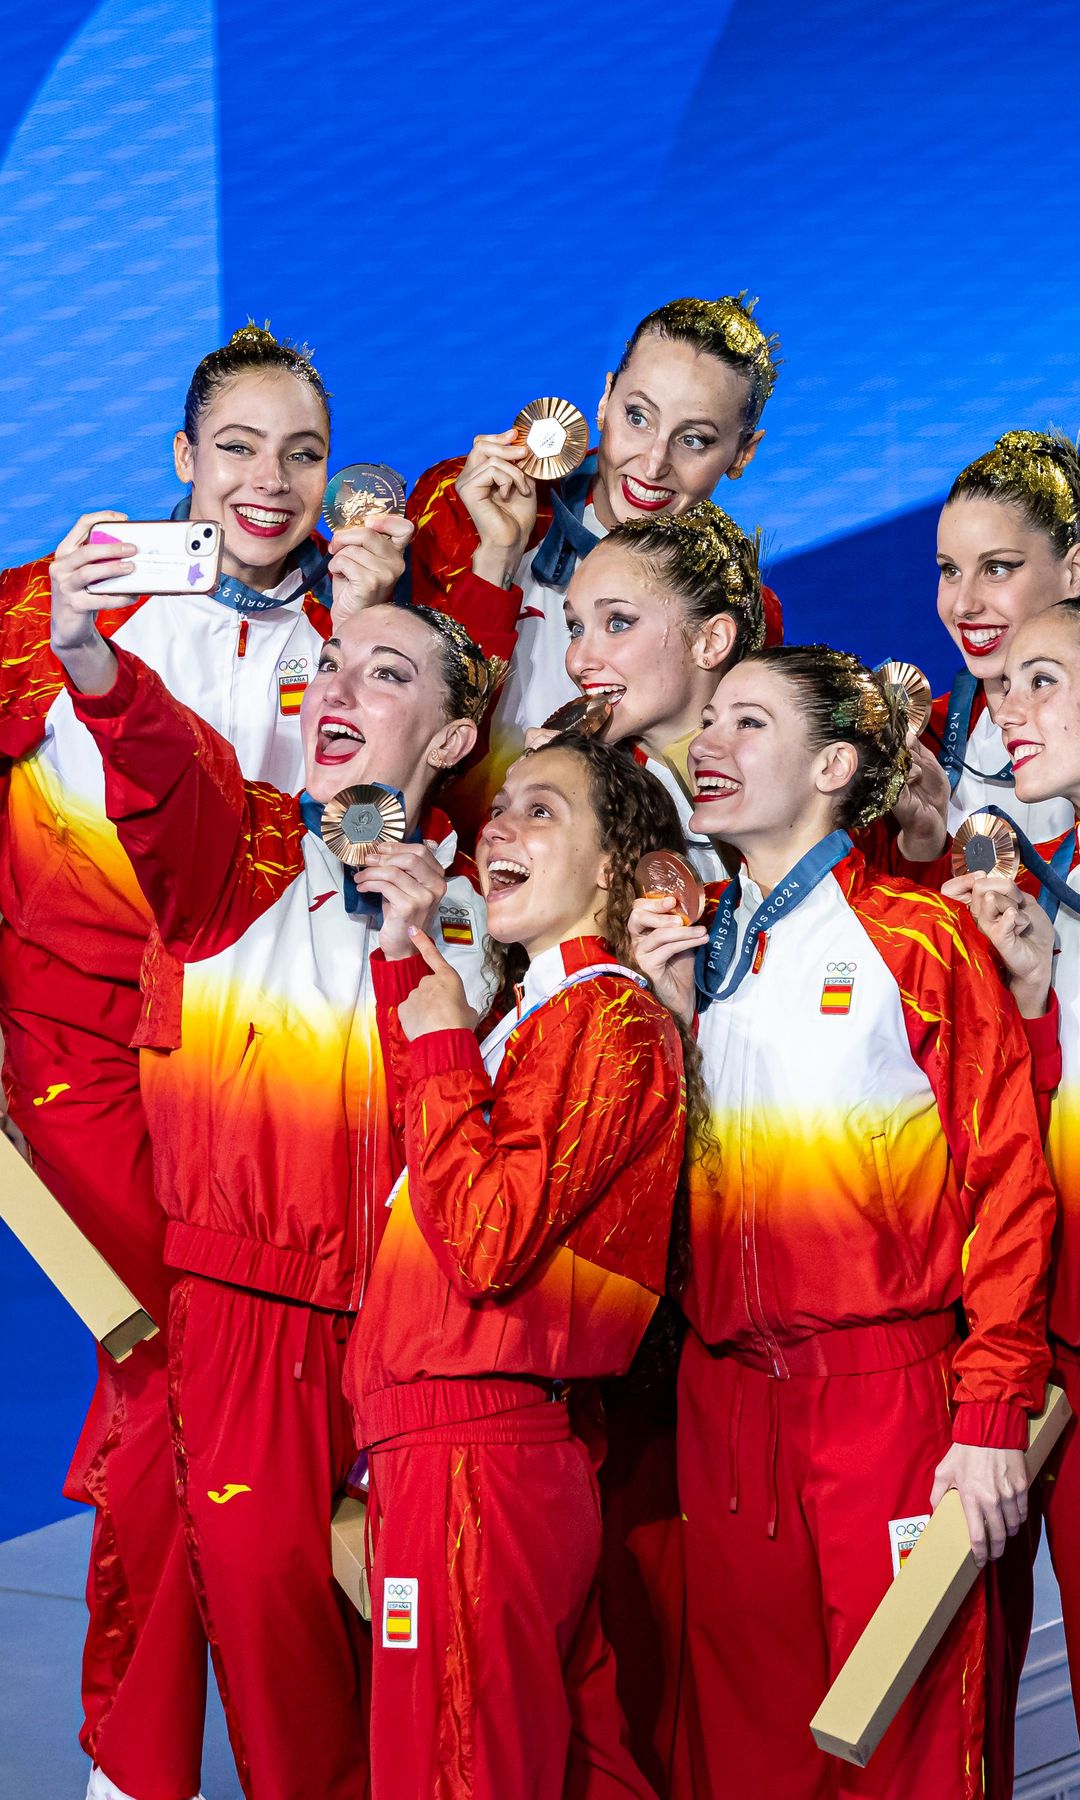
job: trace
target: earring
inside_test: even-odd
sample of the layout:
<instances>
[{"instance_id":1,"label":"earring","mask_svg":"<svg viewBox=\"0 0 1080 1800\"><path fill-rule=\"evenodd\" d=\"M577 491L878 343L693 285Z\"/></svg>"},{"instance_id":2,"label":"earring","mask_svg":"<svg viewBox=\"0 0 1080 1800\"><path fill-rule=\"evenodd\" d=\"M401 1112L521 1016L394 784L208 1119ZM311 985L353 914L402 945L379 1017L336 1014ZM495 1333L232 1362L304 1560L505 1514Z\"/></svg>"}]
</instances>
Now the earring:
<instances>
[{"instance_id":1,"label":"earring","mask_svg":"<svg viewBox=\"0 0 1080 1800\"><path fill-rule=\"evenodd\" d=\"M442 758L434 754L429 757L429 766L436 769L442 769L444 765Z\"/></svg>"},{"instance_id":2,"label":"earring","mask_svg":"<svg viewBox=\"0 0 1080 1800\"><path fill-rule=\"evenodd\" d=\"M728 469L727 474L728 479L733 480L741 479L744 471L741 465L738 468L732 467Z\"/></svg>"}]
</instances>

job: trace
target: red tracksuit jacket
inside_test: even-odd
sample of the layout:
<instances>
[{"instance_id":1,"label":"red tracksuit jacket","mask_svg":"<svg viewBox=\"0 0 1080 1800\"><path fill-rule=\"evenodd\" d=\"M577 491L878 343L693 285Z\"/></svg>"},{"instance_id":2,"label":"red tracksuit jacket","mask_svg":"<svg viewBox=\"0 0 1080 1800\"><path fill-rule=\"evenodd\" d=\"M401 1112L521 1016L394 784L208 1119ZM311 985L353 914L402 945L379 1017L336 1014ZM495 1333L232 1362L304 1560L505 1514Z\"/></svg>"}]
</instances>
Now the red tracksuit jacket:
<instances>
[{"instance_id":1,"label":"red tracksuit jacket","mask_svg":"<svg viewBox=\"0 0 1080 1800\"><path fill-rule=\"evenodd\" d=\"M147 1036L180 1047L143 1051L140 1070L160 1199L169 1217L166 1259L191 1272L339 1311L358 1306L385 1216L385 1200L396 1172L370 970L378 933L370 919L343 910L343 867L303 823L297 799L268 786L243 782L232 747L172 697L147 667L121 649L117 681L106 696L74 698L75 712L89 727L106 767L106 803L167 947L185 966L181 1020L156 1020L158 1007L175 1005L175 987L160 988L152 954L146 963ZM482 998L483 903L465 875L452 873L444 906L450 936L434 932L477 1000ZM454 839L435 816L425 826L446 867L454 855Z\"/></svg>"},{"instance_id":2,"label":"red tracksuit jacket","mask_svg":"<svg viewBox=\"0 0 1080 1800\"><path fill-rule=\"evenodd\" d=\"M1047 1268L1056 1204L1042 1156L1027 1047L1015 1007L998 979L988 947L962 906L872 872L853 850L792 913L775 922L751 971L731 998L713 1003L701 1017L700 1036L720 1153L717 1164L697 1167L692 1178L692 1272L684 1306L701 1339L783 1373L785 1348L817 1332L942 1314L962 1300L970 1331L954 1358L957 1439L969 1443L1025 1448L1028 1412L1040 1408L1049 1359L1045 1336ZM745 881L738 921L759 902L752 884Z\"/></svg>"},{"instance_id":3,"label":"red tracksuit jacket","mask_svg":"<svg viewBox=\"0 0 1080 1800\"><path fill-rule=\"evenodd\" d=\"M486 1066L475 1037L467 1030L432 1033L408 1043L396 1019L396 1005L427 972L419 956L392 963L374 959L380 1021L407 1151L408 1184L395 1199L357 1331L350 1344L347 1388L357 1413L360 1442L375 1446L401 1429L396 1397L410 1384L434 1377L530 1377L559 1380L619 1374L628 1368L662 1291L684 1129L681 1045L672 1021L656 999L622 972L601 939L570 940L533 960L524 983L522 1022ZM598 964L613 970L560 988L563 978Z\"/></svg>"}]
</instances>

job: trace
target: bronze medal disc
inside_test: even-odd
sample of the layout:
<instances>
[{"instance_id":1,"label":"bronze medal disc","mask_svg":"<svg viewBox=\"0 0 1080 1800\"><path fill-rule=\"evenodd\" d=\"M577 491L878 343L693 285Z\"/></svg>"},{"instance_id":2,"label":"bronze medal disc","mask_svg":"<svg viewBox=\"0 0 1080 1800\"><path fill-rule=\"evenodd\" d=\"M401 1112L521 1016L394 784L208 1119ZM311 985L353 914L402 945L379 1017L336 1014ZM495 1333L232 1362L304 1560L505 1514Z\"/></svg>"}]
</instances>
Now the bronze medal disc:
<instances>
[{"instance_id":1,"label":"bronze medal disc","mask_svg":"<svg viewBox=\"0 0 1080 1800\"><path fill-rule=\"evenodd\" d=\"M690 926L700 918L705 906L705 891L691 866L677 853L661 850L648 853L639 860L635 870L635 886L642 897L654 898L672 894L677 900L684 922Z\"/></svg>"},{"instance_id":2,"label":"bronze medal disc","mask_svg":"<svg viewBox=\"0 0 1080 1800\"><path fill-rule=\"evenodd\" d=\"M529 478L553 481L560 479L578 467L588 452L588 427L584 416L568 401L555 397L544 397L533 401L521 410L514 422L518 440L527 446L529 454L517 464Z\"/></svg>"},{"instance_id":3,"label":"bronze medal disc","mask_svg":"<svg viewBox=\"0 0 1080 1800\"><path fill-rule=\"evenodd\" d=\"M1017 837L1009 822L986 811L976 811L963 820L953 839L951 849L951 864L954 877L968 873L1000 874L1013 881L1018 873L1021 863Z\"/></svg>"},{"instance_id":4,"label":"bronze medal disc","mask_svg":"<svg viewBox=\"0 0 1080 1800\"><path fill-rule=\"evenodd\" d=\"M323 839L330 851L343 863L352 868L365 867L375 848L398 842L405 837L406 818L402 805L395 794L377 786L364 784L345 789L325 804L320 827Z\"/></svg>"},{"instance_id":5,"label":"bronze medal disc","mask_svg":"<svg viewBox=\"0 0 1080 1800\"><path fill-rule=\"evenodd\" d=\"M565 703L550 714L544 722L544 729L559 732L576 732L585 736L599 736L605 729L612 718L613 708L607 700L599 696L592 697L582 696Z\"/></svg>"},{"instance_id":6,"label":"bronze medal disc","mask_svg":"<svg viewBox=\"0 0 1080 1800\"><path fill-rule=\"evenodd\" d=\"M921 736L930 718L932 703L932 691L929 681L916 665L906 662L890 660L878 666L875 672L883 686L902 688L907 696L908 726L917 736Z\"/></svg>"},{"instance_id":7,"label":"bronze medal disc","mask_svg":"<svg viewBox=\"0 0 1080 1800\"><path fill-rule=\"evenodd\" d=\"M404 513L405 504L405 486L403 478L389 466L359 463L345 467L332 477L325 491L323 505L323 518L331 531L364 524L372 514Z\"/></svg>"}]
</instances>

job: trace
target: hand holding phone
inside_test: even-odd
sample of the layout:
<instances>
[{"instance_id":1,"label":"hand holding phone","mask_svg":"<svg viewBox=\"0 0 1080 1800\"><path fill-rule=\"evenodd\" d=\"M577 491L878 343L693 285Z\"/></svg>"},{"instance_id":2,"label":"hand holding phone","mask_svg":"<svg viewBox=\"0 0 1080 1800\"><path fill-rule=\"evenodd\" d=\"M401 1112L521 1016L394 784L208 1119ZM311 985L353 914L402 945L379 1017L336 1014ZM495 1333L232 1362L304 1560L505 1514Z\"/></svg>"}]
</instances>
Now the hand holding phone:
<instances>
[{"instance_id":1,"label":"hand holding phone","mask_svg":"<svg viewBox=\"0 0 1080 1800\"><path fill-rule=\"evenodd\" d=\"M98 579L86 583L86 592L98 595L163 595L204 594L213 592L219 580L224 538L220 524L207 521L123 521L123 533L99 514L87 540L87 547L111 547L117 563Z\"/></svg>"}]
</instances>

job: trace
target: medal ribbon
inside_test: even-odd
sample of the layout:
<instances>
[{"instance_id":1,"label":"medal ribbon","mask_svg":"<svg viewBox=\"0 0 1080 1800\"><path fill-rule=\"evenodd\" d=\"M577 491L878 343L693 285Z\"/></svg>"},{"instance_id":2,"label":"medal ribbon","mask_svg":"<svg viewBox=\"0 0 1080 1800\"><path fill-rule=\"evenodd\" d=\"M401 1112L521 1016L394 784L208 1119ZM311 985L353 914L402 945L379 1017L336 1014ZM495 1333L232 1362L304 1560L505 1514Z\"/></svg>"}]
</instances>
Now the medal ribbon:
<instances>
[{"instance_id":1,"label":"medal ribbon","mask_svg":"<svg viewBox=\"0 0 1080 1800\"><path fill-rule=\"evenodd\" d=\"M597 456L593 453L574 471L549 491L553 512L552 523L533 557L532 572L536 580L548 586L562 587L568 583L578 559L587 556L601 539L581 522L598 465Z\"/></svg>"},{"instance_id":2,"label":"medal ribbon","mask_svg":"<svg viewBox=\"0 0 1080 1800\"><path fill-rule=\"evenodd\" d=\"M1040 882L1039 904L1051 921L1055 920L1060 905L1064 904L1069 911L1080 915L1080 894L1068 885L1067 877L1072 867L1074 850L1076 846L1076 824L1071 828L1055 851L1050 863L1041 857L1031 842L1010 816L997 806L990 806L985 809L1008 824L1015 835L1023 864Z\"/></svg>"},{"instance_id":3,"label":"medal ribbon","mask_svg":"<svg viewBox=\"0 0 1080 1800\"><path fill-rule=\"evenodd\" d=\"M853 843L847 832L837 829L812 848L775 887L753 916L746 931L739 960L726 986L721 987L734 959L737 936L735 913L741 898L741 880L737 875L724 891L706 944L699 950L695 964L695 982L700 1012L715 1000L728 1000L738 990L755 956L760 935L768 932L778 918L794 910L850 851Z\"/></svg>"},{"instance_id":4,"label":"medal ribbon","mask_svg":"<svg viewBox=\"0 0 1080 1800\"><path fill-rule=\"evenodd\" d=\"M370 921L376 930L381 929L383 919L381 898L377 895L361 894L351 878L352 870L346 865L342 865L344 874L342 894L346 913L363 917ZM299 799L300 812L305 827L321 840L321 824L325 804L316 801L305 788ZM404 809L404 797L398 790L380 782L369 784L394 797ZM405 842L421 842L421 834L418 828L406 833Z\"/></svg>"},{"instance_id":5,"label":"medal ribbon","mask_svg":"<svg viewBox=\"0 0 1080 1800\"><path fill-rule=\"evenodd\" d=\"M1012 766L1010 761L995 775L969 768L963 759L969 736L971 715L979 684L979 679L965 669L957 674L951 687L939 761L948 775L951 791L955 792L965 768L984 779L1012 784Z\"/></svg>"},{"instance_id":6,"label":"medal ribbon","mask_svg":"<svg viewBox=\"0 0 1080 1800\"><path fill-rule=\"evenodd\" d=\"M330 608L330 584L326 579L326 559L313 539L309 538L293 553L293 569L299 572L301 579L298 587L286 597L266 595L232 576L222 575L214 592L209 597L244 615L271 610L289 603L308 592L321 603ZM191 515L191 496L189 492L178 503L171 513L172 520L187 520Z\"/></svg>"},{"instance_id":7,"label":"medal ribbon","mask_svg":"<svg viewBox=\"0 0 1080 1800\"><path fill-rule=\"evenodd\" d=\"M502 1045L524 1021L556 995L585 981L604 975L620 975L643 987L647 987L649 983L639 973L617 963L603 963L588 966L564 978L551 993L538 1000L522 1014L508 1013L493 1029L479 1046L481 1057L486 1062L487 1057Z\"/></svg>"}]
</instances>

